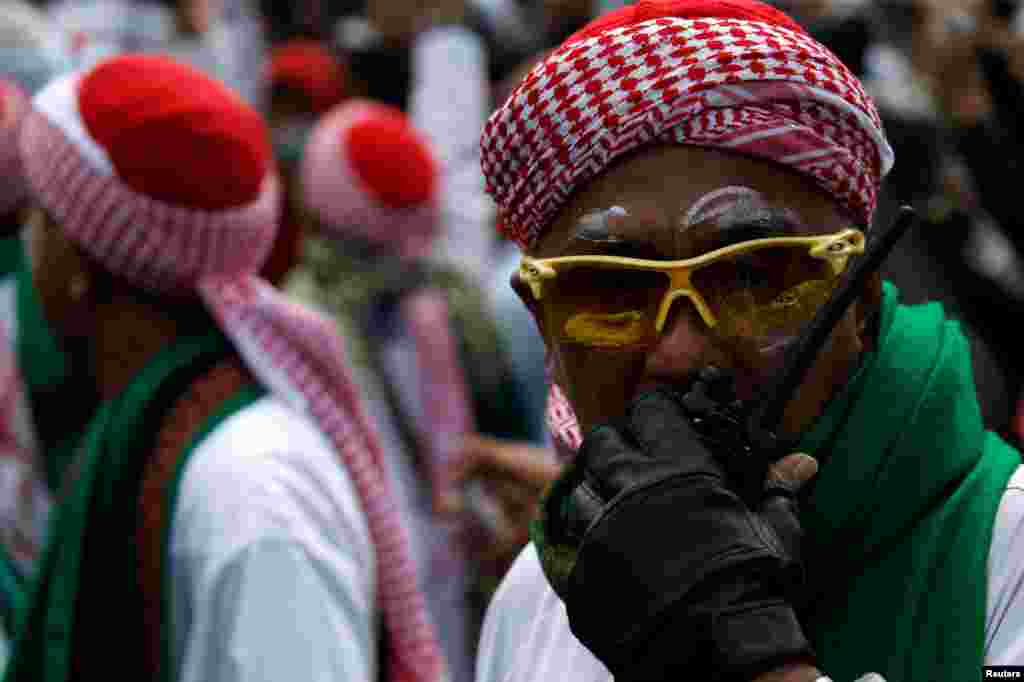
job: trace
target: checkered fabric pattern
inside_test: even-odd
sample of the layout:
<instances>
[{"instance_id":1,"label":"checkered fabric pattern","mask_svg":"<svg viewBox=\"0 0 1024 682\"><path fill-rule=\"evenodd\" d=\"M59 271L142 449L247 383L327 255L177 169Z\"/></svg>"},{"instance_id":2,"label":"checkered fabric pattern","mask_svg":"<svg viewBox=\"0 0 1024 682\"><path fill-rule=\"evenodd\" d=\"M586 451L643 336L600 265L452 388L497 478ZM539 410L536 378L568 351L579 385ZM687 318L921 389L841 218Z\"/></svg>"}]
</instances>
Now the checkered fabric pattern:
<instances>
[{"instance_id":1,"label":"checkered fabric pattern","mask_svg":"<svg viewBox=\"0 0 1024 682\"><path fill-rule=\"evenodd\" d=\"M615 159L650 143L684 144L718 148L778 162L808 177L836 199L861 224L869 225L880 181L894 161L876 109L860 83L836 57L806 34L785 26L737 18L683 18L663 16L570 39L534 68L489 120L482 135L482 166L489 192L499 205L502 232L525 248L532 246L575 190L604 170Z\"/></svg>"},{"instance_id":2,"label":"checkered fabric pattern","mask_svg":"<svg viewBox=\"0 0 1024 682\"><path fill-rule=\"evenodd\" d=\"M142 288L159 293L191 292L199 280L206 275L250 272L262 265L274 240L278 203L278 179L269 174L256 202L235 209L212 211L180 206L154 199L130 189L117 175L98 172L77 145L43 113L33 112L27 116L21 139L22 159L35 197L92 258Z\"/></svg>"},{"instance_id":3,"label":"checkered fabric pattern","mask_svg":"<svg viewBox=\"0 0 1024 682\"><path fill-rule=\"evenodd\" d=\"M551 384L546 409L546 421L553 440L555 452L559 459L564 462L571 461L581 445L583 439L576 415L564 393L557 384Z\"/></svg>"},{"instance_id":4,"label":"checkered fabric pattern","mask_svg":"<svg viewBox=\"0 0 1024 682\"><path fill-rule=\"evenodd\" d=\"M29 576L36 567L41 551L53 498L46 485L38 450L22 426L28 422L28 408L24 391L24 383L15 358L13 331L4 321L0 321L0 494L0 543L20 570Z\"/></svg>"},{"instance_id":5,"label":"checkered fabric pattern","mask_svg":"<svg viewBox=\"0 0 1024 682\"><path fill-rule=\"evenodd\" d=\"M3 184L0 193L0 217L4 217L19 206L28 194L23 168L18 150L18 138L26 115L30 106L27 97L19 87L9 80L0 79L0 176Z\"/></svg>"},{"instance_id":6,"label":"checkered fabric pattern","mask_svg":"<svg viewBox=\"0 0 1024 682\"><path fill-rule=\"evenodd\" d=\"M444 661L418 584L407 535L387 478L377 432L365 415L358 388L348 370L344 347L332 320L295 303L255 275L273 245L279 200L278 182L270 158L269 134L262 123L247 134L236 127L259 117L237 97L196 70L162 57L130 55L106 60L86 72L59 79L38 94L21 137L21 155L34 198L57 220L65 234L107 269L139 287L165 294L198 294L258 380L300 412L311 415L331 443L354 482L377 554L378 602L389 641L389 658L381 664L394 682L437 682L444 678ZM256 187L226 182L197 193L195 184L177 186L191 203L155 199L130 187L145 182L153 193L169 189L157 186L162 176L172 185L176 176L190 171L262 179ZM150 163L134 173L124 173L119 164L136 163L135 150L116 147L137 144L133 134L144 131ZM189 120L202 124L203 136L182 134ZM105 68L105 85L82 85ZM193 206L213 199L223 207L200 209ZM219 136L220 145L199 144L210 135ZM245 195L225 204L229 192ZM100 113L89 110L90 94Z\"/></svg>"}]
</instances>

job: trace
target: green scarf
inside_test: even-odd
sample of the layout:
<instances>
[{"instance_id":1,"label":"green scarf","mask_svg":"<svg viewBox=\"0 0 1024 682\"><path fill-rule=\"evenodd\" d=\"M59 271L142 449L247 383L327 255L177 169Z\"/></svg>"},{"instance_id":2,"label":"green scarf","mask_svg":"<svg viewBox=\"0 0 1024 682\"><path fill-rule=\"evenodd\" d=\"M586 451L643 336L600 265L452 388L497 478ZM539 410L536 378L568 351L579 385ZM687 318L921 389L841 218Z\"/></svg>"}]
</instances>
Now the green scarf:
<instances>
[{"instance_id":1,"label":"green scarf","mask_svg":"<svg viewBox=\"0 0 1024 682\"><path fill-rule=\"evenodd\" d=\"M211 332L180 338L157 354L116 397L101 404L76 452L75 466L69 471L60 504L54 509L49 543L30 598L21 616L13 657L4 679L9 682L65 682L77 668L87 675L127 673L129 679L150 679L143 657L148 634L142 626L143 603L138 581L135 536L138 520L136 507L144 466L166 413L194 380L231 352L228 342L211 324ZM230 402L233 411L258 397L260 389L251 389ZM165 678L170 679L168 666L164 664Z\"/></svg>"},{"instance_id":2,"label":"green scarf","mask_svg":"<svg viewBox=\"0 0 1024 682\"><path fill-rule=\"evenodd\" d=\"M0 239L0 279L14 274L18 270L24 260L22 242L20 236L16 235Z\"/></svg>"},{"instance_id":3,"label":"green scarf","mask_svg":"<svg viewBox=\"0 0 1024 682\"><path fill-rule=\"evenodd\" d=\"M1021 463L1020 454L991 432L985 431L977 401L968 343L956 322L946 318L940 305L901 306L896 288L885 283L877 352L866 355L858 373L801 442L802 449L817 456L822 465L803 511L811 591L804 617L824 670L836 679L852 679L868 670L882 673L889 682L960 682L977 679L982 666L987 592L987 562L996 512L1011 475Z\"/></svg>"},{"instance_id":4,"label":"green scarf","mask_svg":"<svg viewBox=\"0 0 1024 682\"><path fill-rule=\"evenodd\" d=\"M71 458L75 444L81 436L98 403L93 381L82 365L72 371L73 363L47 320L33 282L30 267L26 259L22 258L15 272L16 282L17 337L15 347L19 368L25 385L40 452L46 453L43 459L48 486L53 491L58 490L65 469Z\"/></svg>"},{"instance_id":5,"label":"green scarf","mask_svg":"<svg viewBox=\"0 0 1024 682\"><path fill-rule=\"evenodd\" d=\"M312 235L304 241L302 264L292 271L285 289L292 295L330 313L338 323L348 343L349 361L355 366L376 372L373 354L379 350L379 329L369 322L375 308L387 300L395 304L410 287L419 285L439 288L446 292L451 325L469 390L477 431L497 438L528 440L530 433L530 415L526 414L525 400L515 382L500 335L480 289L455 270L431 264L423 264L422 281L408 271L410 266L399 261L359 257L355 242Z\"/></svg>"},{"instance_id":6,"label":"green scarf","mask_svg":"<svg viewBox=\"0 0 1024 682\"><path fill-rule=\"evenodd\" d=\"M799 448L819 459L821 470L807 492L801 519L805 530L804 556L810 583L800 615L818 654L819 667L836 680L851 680L874 670L891 682L964 682L978 678L982 667L987 593L987 561L996 511L1011 475L1022 462L1019 453L984 428L976 396L968 344L957 322L947 319L940 305L902 306L896 288L886 282L880 314L877 350L864 356L859 370L802 440ZM556 591L563 594L576 559L576 549L562 539L556 511L563 508L578 473L572 465L552 487L531 532L546 576Z\"/></svg>"}]
</instances>

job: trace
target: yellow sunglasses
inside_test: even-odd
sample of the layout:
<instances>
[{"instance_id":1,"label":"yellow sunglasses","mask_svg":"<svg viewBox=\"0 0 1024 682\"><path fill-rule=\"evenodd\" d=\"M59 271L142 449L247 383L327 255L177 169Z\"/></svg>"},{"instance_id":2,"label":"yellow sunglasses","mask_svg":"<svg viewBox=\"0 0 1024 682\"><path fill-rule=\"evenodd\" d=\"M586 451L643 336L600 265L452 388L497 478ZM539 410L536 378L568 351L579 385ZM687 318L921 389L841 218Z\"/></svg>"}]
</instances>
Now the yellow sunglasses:
<instances>
[{"instance_id":1,"label":"yellow sunglasses","mask_svg":"<svg viewBox=\"0 0 1024 682\"><path fill-rule=\"evenodd\" d=\"M562 340L599 348L629 348L653 343L662 332L673 304L680 298L688 298L706 325L726 336L755 337L766 341L796 333L827 299L852 255L864 253L865 235L853 228L827 235L757 239L734 244L687 260L664 261L595 255L570 256L541 259L523 257L518 274L542 309L546 321Z\"/></svg>"}]
</instances>

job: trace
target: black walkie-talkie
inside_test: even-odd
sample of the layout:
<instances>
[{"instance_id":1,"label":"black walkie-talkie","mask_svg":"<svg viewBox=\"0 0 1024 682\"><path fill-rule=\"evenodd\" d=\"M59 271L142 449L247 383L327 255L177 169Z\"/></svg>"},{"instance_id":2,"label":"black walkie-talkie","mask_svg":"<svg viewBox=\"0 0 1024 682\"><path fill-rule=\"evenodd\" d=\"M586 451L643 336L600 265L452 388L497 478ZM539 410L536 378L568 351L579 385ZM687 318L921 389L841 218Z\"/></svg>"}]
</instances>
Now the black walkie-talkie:
<instances>
[{"instance_id":1,"label":"black walkie-talkie","mask_svg":"<svg viewBox=\"0 0 1024 682\"><path fill-rule=\"evenodd\" d=\"M912 207L903 206L890 225L869 237L865 252L854 260L829 299L820 309L787 351L782 365L759 390L756 397L747 401L734 400L729 372L710 367L699 372L682 400L699 435L719 452L729 453L728 469L742 480L745 493L756 495L762 486L769 465L790 453L792 444L779 438L778 431L784 411L838 322L862 290L868 276L877 271L894 246L917 219Z\"/></svg>"}]
</instances>

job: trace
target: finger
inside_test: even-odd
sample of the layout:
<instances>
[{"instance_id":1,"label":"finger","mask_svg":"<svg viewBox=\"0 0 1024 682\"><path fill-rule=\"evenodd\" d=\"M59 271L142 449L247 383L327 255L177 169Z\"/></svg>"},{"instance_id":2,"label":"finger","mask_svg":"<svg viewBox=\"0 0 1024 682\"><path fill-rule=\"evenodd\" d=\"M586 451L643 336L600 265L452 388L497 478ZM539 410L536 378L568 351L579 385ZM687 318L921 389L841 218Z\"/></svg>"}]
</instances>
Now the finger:
<instances>
[{"instance_id":1,"label":"finger","mask_svg":"<svg viewBox=\"0 0 1024 682\"><path fill-rule=\"evenodd\" d=\"M794 484L784 481L770 480L765 488L765 493L759 511L759 515L774 531L786 554L795 559L800 559L801 543L803 532L798 515L798 506L795 492Z\"/></svg>"},{"instance_id":2,"label":"finger","mask_svg":"<svg viewBox=\"0 0 1024 682\"><path fill-rule=\"evenodd\" d=\"M769 469L760 509L761 516L774 530L787 553L794 557L800 557L800 543L802 536L802 527L799 522L796 493L817 474L818 467L817 460L804 453L793 453L773 463Z\"/></svg>"},{"instance_id":3,"label":"finger","mask_svg":"<svg viewBox=\"0 0 1024 682\"><path fill-rule=\"evenodd\" d=\"M476 435L468 435L463 438L460 449L460 455L453 467L453 474L459 479L464 479L474 475L488 475L493 473L507 476L538 489L544 489L561 474L561 466L551 452L546 449L515 441L503 441Z\"/></svg>"},{"instance_id":4,"label":"finger","mask_svg":"<svg viewBox=\"0 0 1024 682\"><path fill-rule=\"evenodd\" d=\"M483 463L496 473L538 489L543 489L560 475L562 467L551 452L546 449L515 442L500 443L488 453Z\"/></svg>"},{"instance_id":5,"label":"finger","mask_svg":"<svg viewBox=\"0 0 1024 682\"><path fill-rule=\"evenodd\" d=\"M802 453L793 453L777 461L770 466L768 472L768 481L787 483L792 486L794 491L798 491L817 474L818 468L817 460L809 455Z\"/></svg>"},{"instance_id":6,"label":"finger","mask_svg":"<svg viewBox=\"0 0 1024 682\"><path fill-rule=\"evenodd\" d=\"M658 387L643 394L631 404L627 416L629 433L653 459L672 461L677 472L684 475L688 469L697 472L724 474L720 465L700 441L680 403L675 391L670 387Z\"/></svg>"},{"instance_id":7,"label":"finger","mask_svg":"<svg viewBox=\"0 0 1024 682\"><path fill-rule=\"evenodd\" d=\"M490 495L509 511L536 506L541 496L540 492L533 488L525 486L517 481L505 478L495 478L484 481L484 486Z\"/></svg>"}]
</instances>

